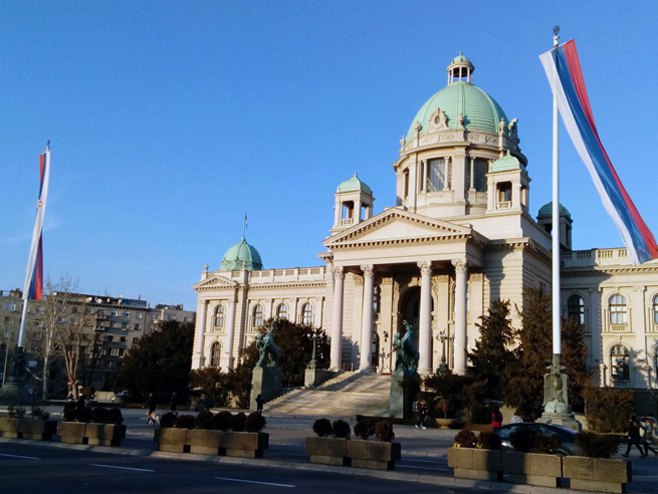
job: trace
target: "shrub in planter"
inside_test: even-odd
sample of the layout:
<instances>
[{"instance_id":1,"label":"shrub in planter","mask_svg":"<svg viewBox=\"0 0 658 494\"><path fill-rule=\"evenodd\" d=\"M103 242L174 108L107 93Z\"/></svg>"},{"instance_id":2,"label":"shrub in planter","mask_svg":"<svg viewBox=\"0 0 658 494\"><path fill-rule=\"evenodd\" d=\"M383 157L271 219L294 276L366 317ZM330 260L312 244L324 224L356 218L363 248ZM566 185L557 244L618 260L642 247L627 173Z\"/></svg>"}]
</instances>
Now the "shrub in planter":
<instances>
[{"instance_id":1,"label":"shrub in planter","mask_svg":"<svg viewBox=\"0 0 658 494\"><path fill-rule=\"evenodd\" d=\"M163 428L171 428L175 427L177 418L175 414L168 412L161 416L160 421L160 426Z\"/></svg>"},{"instance_id":2,"label":"shrub in planter","mask_svg":"<svg viewBox=\"0 0 658 494\"><path fill-rule=\"evenodd\" d=\"M175 427L181 429L194 429L196 421L194 415L185 414L187 415L181 415L176 418L175 423Z\"/></svg>"},{"instance_id":3,"label":"shrub in planter","mask_svg":"<svg viewBox=\"0 0 658 494\"><path fill-rule=\"evenodd\" d=\"M232 414L227 411L223 411L214 415L212 419L212 428L217 430L224 431L224 432L228 431L231 427Z\"/></svg>"},{"instance_id":4,"label":"shrub in planter","mask_svg":"<svg viewBox=\"0 0 658 494\"><path fill-rule=\"evenodd\" d=\"M201 429L213 429L213 413L208 410L203 410L197 415L196 420L196 428Z\"/></svg>"},{"instance_id":5,"label":"shrub in planter","mask_svg":"<svg viewBox=\"0 0 658 494\"><path fill-rule=\"evenodd\" d=\"M243 412L239 412L232 416L231 421L231 429L235 432L240 432L245 430L246 414Z\"/></svg>"},{"instance_id":6,"label":"shrub in planter","mask_svg":"<svg viewBox=\"0 0 658 494\"><path fill-rule=\"evenodd\" d=\"M107 408L101 407L96 407L91 410L90 417L90 421L96 423L107 423L108 421L109 412Z\"/></svg>"},{"instance_id":7,"label":"shrub in planter","mask_svg":"<svg viewBox=\"0 0 658 494\"><path fill-rule=\"evenodd\" d=\"M469 428L465 427L458 432L454 439L454 447L461 448L475 448L477 444L477 439L474 433Z\"/></svg>"},{"instance_id":8,"label":"shrub in planter","mask_svg":"<svg viewBox=\"0 0 658 494\"><path fill-rule=\"evenodd\" d=\"M358 421L354 428L354 434L361 439L366 440L368 439L368 437L374 434L374 427L370 421Z\"/></svg>"},{"instance_id":9,"label":"shrub in planter","mask_svg":"<svg viewBox=\"0 0 658 494\"><path fill-rule=\"evenodd\" d=\"M582 448L587 457L596 458L608 458L617 453L620 441L617 437L599 435L592 432L581 432L575 435L575 441L578 446Z\"/></svg>"},{"instance_id":10,"label":"shrub in planter","mask_svg":"<svg viewBox=\"0 0 658 494\"><path fill-rule=\"evenodd\" d=\"M118 408L112 408L108 410L107 423L114 424L119 424L123 423L123 418L121 410Z\"/></svg>"},{"instance_id":11,"label":"shrub in planter","mask_svg":"<svg viewBox=\"0 0 658 494\"><path fill-rule=\"evenodd\" d=\"M246 416L245 425L245 430L248 432L259 432L265 427L266 423L266 419L260 413L254 412Z\"/></svg>"},{"instance_id":12,"label":"shrub in planter","mask_svg":"<svg viewBox=\"0 0 658 494\"><path fill-rule=\"evenodd\" d=\"M86 407L81 407L83 408L78 407L76 410L75 415L75 420L79 422L90 422L91 418L91 409L90 409Z\"/></svg>"},{"instance_id":13,"label":"shrub in planter","mask_svg":"<svg viewBox=\"0 0 658 494\"><path fill-rule=\"evenodd\" d=\"M65 421L69 421L67 422L75 421L77 416L76 411L76 404L72 402L68 402L64 404L63 416L64 420Z\"/></svg>"},{"instance_id":14,"label":"shrub in planter","mask_svg":"<svg viewBox=\"0 0 658 494\"><path fill-rule=\"evenodd\" d=\"M481 431L477 439L477 448L481 449L492 450L501 450L501 439L494 431L490 430L484 430L486 431Z\"/></svg>"},{"instance_id":15,"label":"shrub in planter","mask_svg":"<svg viewBox=\"0 0 658 494\"><path fill-rule=\"evenodd\" d=\"M340 419L333 422L333 432L336 437L339 438L349 439L351 432L351 428L348 423Z\"/></svg>"},{"instance_id":16,"label":"shrub in planter","mask_svg":"<svg viewBox=\"0 0 658 494\"><path fill-rule=\"evenodd\" d=\"M325 437L330 436L333 430L331 423L328 419L324 418L316 420L313 425L313 431L320 437Z\"/></svg>"},{"instance_id":17,"label":"shrub in planter","mask_svg":"<svg viewBox=\"0 0 658 494\"><path fill-rule=\"evenodd\" d=\"M394 439L395 435L393 431L393 426L390 422L385 420L381 420L374 425L374 430L375 435L379 441L386 442L390 442Z\"/></svg>"}]
</instances>

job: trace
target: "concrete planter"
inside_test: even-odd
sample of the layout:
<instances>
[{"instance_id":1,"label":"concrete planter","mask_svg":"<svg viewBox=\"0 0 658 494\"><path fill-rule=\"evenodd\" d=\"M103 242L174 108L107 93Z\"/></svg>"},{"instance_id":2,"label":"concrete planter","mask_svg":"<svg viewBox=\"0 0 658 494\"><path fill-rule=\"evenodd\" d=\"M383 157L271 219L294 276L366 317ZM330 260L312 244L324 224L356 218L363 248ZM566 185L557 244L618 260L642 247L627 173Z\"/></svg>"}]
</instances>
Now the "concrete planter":
<instances>
[{"instance_id":1,"label":"concrete planter","mask_svg":"<svg viewBox=\"0 0 658 494\"><path fill-rule=\"evenodd\" d=\"M353 440L327 437L307 437L305 443L305 449L310 458L311 463L323 464L382 470L393 470L396 462L401 459L401 448L400 443L390 443L386 442L352 439Z\"/></svg>"},{"instance_id":2,"label":"concrete planter","mask_svg":"<svg viewBox=\"0 0 658 494\"><path fill-rule=\"evenodd\" d=\"M502 462L503 480L514 483L550 487L555 488L560 486L560 482L562 475L562 458L556 455L548 454L513 452L504 452L502 455Z\"/></svg>"},{"instance_id":3,"label":"concrete planter","mask_svg":"<svg viewBox=\"0 0 658 494\"><path fill-rule=\"evenodd\" d=\"M61 442L69 444L83 444L96 445L119 446L125 435L126 426L122 424L107 424L93 423L73 422L61 421L58 426L57 431L60 436Z\"/></svg>"},{"instance_id":4,"label":"concrete planter","mask_svg":"<svg viewBox=\"0 0 658 494\"><path fill-rule=\"evenodd\" d=\"M24 439L41 440L52 440L53 435L57 432L57 421L53 420L37 420L23 419L21 425L22 435Z\"/></svg>"},{"instance_id":5,"label":"concrete planter","mask_svg":"<svg viewBox=\"0 0 658 494\"><path fill-rule=\"evenodd\" d=\"M436 422L439 429L444 429L442 430L450 429L452 425L452 424L456 422L456 419L452 418L435 418Z\"/></svg>"},{"instance_id":6,"label":"concrete planter","mask_svg":"<svg viewBox=\"0 0 658 494\"><path fill-rule=\"evenodd\" d=\"M476 480L498 481L502 479L502 452L495 450L486 450L471 448L457 448L453 447L448 449L448 466L454 469L454 477Z\"/></svg>"},{"instance_id":7,"label":"concrete planter","mask_svg":"<svg viewBox=\"0 0 658 494\"><path fill-rule=\"evenodd\" d=\"M6 438L14 438L12 439L22 438L21 423L23 419L3 417L0 420L0 436Z\"/></svg>"},{"instance_id":8,"label":"concrete planter","mask_svg":"<svg viewBox=\"0 0 658 494\"><path fill-rule=\"evenodd\" d=\"M156 432L155 438L159 450L169 452L217 455L247 458L259 458L263 456L263 451L269 447L269 434L261 432L224 432L215 430L164 428Z\"/></svg>"},{"instance_id":9,"label":"concrete planter","mask_svg":"<svg viewBox=\"0 0 658 494\"><path fill-rule=\"evenodd\" d=\"M626 484L632 480L632 471L631 462L627 460L613 459L592 458L572 456L567 456L562 459L563 463L563 477L570 479L570 488L574 490L616 493L621 493L626 492Z\"/></svg>"}]
</instances>

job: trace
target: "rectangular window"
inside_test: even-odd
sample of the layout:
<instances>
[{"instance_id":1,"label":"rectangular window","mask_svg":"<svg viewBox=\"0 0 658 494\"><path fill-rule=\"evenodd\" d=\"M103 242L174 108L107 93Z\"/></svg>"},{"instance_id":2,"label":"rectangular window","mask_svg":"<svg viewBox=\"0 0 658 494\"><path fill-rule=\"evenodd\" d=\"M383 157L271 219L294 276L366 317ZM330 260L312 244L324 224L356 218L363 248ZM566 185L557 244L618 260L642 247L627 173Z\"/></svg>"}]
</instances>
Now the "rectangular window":
<instances>
[{"instance_id":1,"label":"rectangular window","mask_svg":"<svg viewBox=\"0 0 658 494\"><path fill-rule=\"evenodd\" d=\"M447 163L444 158L431 160L429 161L428 166L427 188L428 192L440 191L449 188L449 176Z\"/></svg>"}]
</instances>

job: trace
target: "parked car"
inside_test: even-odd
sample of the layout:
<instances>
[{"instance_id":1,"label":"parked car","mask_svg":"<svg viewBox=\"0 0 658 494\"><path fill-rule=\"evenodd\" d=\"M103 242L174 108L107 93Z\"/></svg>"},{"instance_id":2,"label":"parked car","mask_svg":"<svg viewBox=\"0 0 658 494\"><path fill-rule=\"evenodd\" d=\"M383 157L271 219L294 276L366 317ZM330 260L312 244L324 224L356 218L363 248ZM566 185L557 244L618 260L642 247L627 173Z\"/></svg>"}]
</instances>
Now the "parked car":
<instances>
[{"instance_id":1,"label":"parked car","mask_svg":"<svg viewBox=\"0 0 658 494\"><path fill-rule=\"evenodd\" d=\"M569 455L584 456L584 452L575 442L576 431L562 426L550 424L533 422L524 422L520 423L515 423L504 425L496 431L497 435L501 438L501 445L503 450L514 450L511 441L511 435L518 431L531 429L543 437L556 436L560 442L560 447L555 453L561 455Z\"/></svg>"}]
</instances>

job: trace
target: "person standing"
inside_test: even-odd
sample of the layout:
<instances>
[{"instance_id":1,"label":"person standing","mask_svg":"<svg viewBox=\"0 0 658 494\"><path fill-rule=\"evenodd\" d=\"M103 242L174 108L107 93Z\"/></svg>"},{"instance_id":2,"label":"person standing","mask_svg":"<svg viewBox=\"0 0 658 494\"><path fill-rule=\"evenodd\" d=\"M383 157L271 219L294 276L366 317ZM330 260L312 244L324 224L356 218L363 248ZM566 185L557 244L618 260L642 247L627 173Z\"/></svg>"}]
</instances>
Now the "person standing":
<instances>
[{"instance_id":1,"label":"person standing","mask_svg":"<svg viewBox=\"0 0 658 494\"><path fill-rule=\"evenodd\" d=\"M156 401L153 393L151 392L148 396L147 400L144 406L147 410L147 424L150 425L154 424L154 413L156 409Z\"/></svg>"},{"instance_id":2,"label":"person standing","mask_svg":"<svg viewBox=\"0 0 658 494\"><path fill-rule=\"evenodd\" d=\"M170 401L170 409L172 413L177 414L178 396L176 391L174 391L171 396Z\"/></svg>"},{"instance_id":3,"label":"person standing","mask_svg":"<svg viewBox=\"0 0 658 494\"><path fill-rule=\"evenodd\" d=\"M424 424L428 409L427 410L427 405L424 400L419 400L417 403L417 419L418 417L417 423L414 427L419 428L426 429L426 426Z\"/></svg>"},{"instance_id":4,"label":"person standing","mask_svg":"<svg viewBox=\"0 0 658 494\"><path fill-rule=\"evenodd\" d=\"M627 434L628 435L627 442L627 451L621 456L628 457L631 449L634 444L640 452L641 458L645 458L646 456L644 452L640 443L641 436L640 435L640 426L638 421L636 417L632 416L629 420Z\"/></svg>"},{"instance_id":5,"label":"person standing","mask_svg":"<svg viewBox=\"0 0 658 494\"><path fill-rule=\"evenodd\" d=\"M653 452L655 456L658 456L658 451L652 447L653 437L653 427L650 422L645 420L639 424L644 432L642 436L642 442L644 449L645 456L648 457L650 449Z\"/></svg>"},{"instance_id":6,"label":"person standing","mask_svg":"<svg viewBox=\"0 0 658 494\"><path fill-rule=\"evenodd\" d=\"M491 426L494 431L499 430L502 425L503 420L503 416L498 407L495 407L492 412L491 415Z\"/></svg>"},{"instance_id":7,"label":"person standing","mask_svg":"<svg viewBox=\"0 0 658 494\"><path fill-rule=\"evenodd\" d=\"M255 399L256 405L256 412L260 414L262 414L264 401L262 396L263 395L259 393L256 397Z\"/></svg>"}]
</instances>

